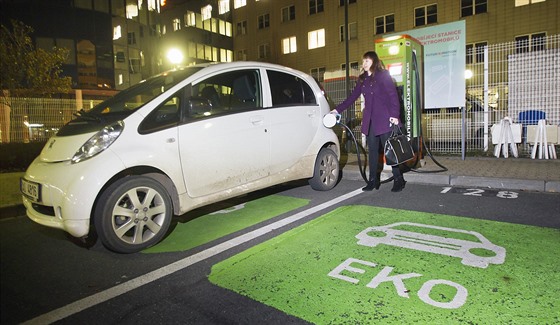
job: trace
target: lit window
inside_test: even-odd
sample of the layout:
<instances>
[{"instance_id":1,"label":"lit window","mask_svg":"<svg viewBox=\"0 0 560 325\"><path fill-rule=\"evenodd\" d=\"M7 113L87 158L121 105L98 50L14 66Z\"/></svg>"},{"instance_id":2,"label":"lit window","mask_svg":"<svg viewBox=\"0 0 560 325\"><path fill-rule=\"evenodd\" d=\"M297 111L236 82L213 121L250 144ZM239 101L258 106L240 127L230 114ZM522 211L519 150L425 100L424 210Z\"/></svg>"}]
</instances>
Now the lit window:
<instances>
[{"instance_id":1,"label":"lit window","mask_svg":"<svg viewBox=\"0 0 560 325\"><path fill-rule=\"evenodd\" d=\"M176 31L177 31L181 29L181 22L179 18L176 18L172 20L173 30Z\"/></svg>"},{"instance_id":2,"label":"lit window","mask_svg":"<svg viewBox=\"0 0 560 325\"><path fill-rule=\"evenodd\" d=\"M211 18L212 14L212 6L210 5L208 5L202 8L201 9L202 20L206 20Z\"/></svg>"},{"instance_id":3,"label":"lit window","mask_svg":"<svg viewBox=\"0 0 560 325\"><path fill-rule=\"evenodd\" d=\"M194 12L188 11L187 12L184 16L185 16L185 25L188 26L196 26L196 16Z\"/></svg>"},{"instance_id":4,"label":"lit window","mask_svg":"<svg viewBox=\"0 0 560 325\"><path fill-rule=\"evenodd\" d=\"M296 37L294 36L291 37L282 39L282 48L283 54L293 53L297 52L297 46Z\"/></svg>"},{"instance_id":5,"label":"lit window","mask_svg":"<svg viewBox=\"0 0 560 325\"><path fill-rule=\"evenodd\" d=\"M219 14L224 14L230 11L230 1L228 0L219 0L218 7L219 5Z\"/></svg>"},{"instance_id":6,"label":"lit window","mask_svg":"<svg viewBox=\"0 0 560 325\"><path fill-rule=\"evenodd\" d=\"M138 16L139 11L137 5L135 4L127 4L126 7L126 18L131 19Z\"/></svg>"},{"instance_id":7,"label":"lit window","mask_svg":"<svg viewBox=\"0 0 560 325\"><path fill-rule=\"evenodd\" d=\"M113 33L113 40L117 40L121 38L122 37L121 26L119 25L115 27L114 26Z\"/></svg>"},{"instance_id":8,"label":"lit window","mask_svg":"<svg viewBox=\"0 0 560 325\"><path fill-rule=\"evenodd\" d=\"M157 11L158 13L161 12L161 6L165 4L165 0L147 0L147 7L149 11Z\"/></svg>"},{"instance_id":9,"label":"lit window","mask_svg":"<svg viewBox=\"0 0 560 325\"><path fill-rule=\"evenodd\" d=\"M546 1L547 0L515 0L515 5L516 7L521 6L532 4L538 3Z\"/></svg>"},{"instance_id":10,"label":"lit window","mask_svg":"<svg viewBox=\"0 0 560 325\"><path fill-rule=\"evenodd\" d=\"M325 29L322 29L318 30L312 31L308 33L308 49L313 49L326 46L325 45Z\"/></svg>"},{"instance_id":11,"label":"lit window","mask_svg":"<svg viewBox=\"0 0 560 325\"><path fill-rule=\"evenodd\" d=\"M246 0L234 0L234 9L235 9L246 6L247 2Z\"/></svg>"}]
</instances>

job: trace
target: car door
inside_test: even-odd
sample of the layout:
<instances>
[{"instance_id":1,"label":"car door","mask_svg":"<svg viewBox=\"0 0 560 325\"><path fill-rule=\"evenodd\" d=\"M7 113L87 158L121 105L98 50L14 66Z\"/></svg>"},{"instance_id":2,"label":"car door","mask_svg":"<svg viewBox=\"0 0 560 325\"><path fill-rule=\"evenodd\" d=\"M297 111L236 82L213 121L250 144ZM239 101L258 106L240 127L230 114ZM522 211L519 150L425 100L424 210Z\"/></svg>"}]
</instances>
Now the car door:
<instances>
[{"instance_id":1,"label":"car door","mask_svg":"<svg viewBox=\"0 0 560 325\"><path fill-rule=\"evenodd\" d=\"M270 143L267 120L262 107L262 89L258 69L244 69L220 73L193 83L189 88L184 124L179 127L179 149L185 182L189 196L198 197L214 194L238 187L253 188L255 183L268 182L270 155Z\"/></svg>"},{"instance_id":2,"label":"car door","mask_svg":"<svg viewBox=\"0 0 560 325\"><path fill-rule=\"evenodd\" d=\"M272 105L269 109L270 114L271 158L271 174L278 173L292 167L306 155L310 154L308 150L316 134L321 119L319 106L312 90L306 81L296 75L281 71L267 69L266 73L270 87Z\"/></svg>"}]
</instances>

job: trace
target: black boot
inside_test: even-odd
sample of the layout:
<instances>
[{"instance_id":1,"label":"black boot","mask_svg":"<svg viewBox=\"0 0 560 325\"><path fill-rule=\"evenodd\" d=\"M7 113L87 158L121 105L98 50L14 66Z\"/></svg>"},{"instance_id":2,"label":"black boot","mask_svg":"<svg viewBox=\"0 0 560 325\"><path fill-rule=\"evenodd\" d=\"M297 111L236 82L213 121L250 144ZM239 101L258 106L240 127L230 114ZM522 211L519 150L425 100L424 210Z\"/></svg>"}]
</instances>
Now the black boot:
<instances>
[{"instance_id":1,"label":"black boot","mask_svg":"<svg viewBox=\"0 0 560 325\"><path fill-rule=\"evenodd\" d=\"M364 191L372 191L374 189L379 189L379 183L374 181L369 181L366 186L361 189Z\"/></svg>"},{"instance_id":2,"label":"black boot","mask_svg":"<svg viewBox=\"0 0 560 325\"><path fill-rule=\"evenodd\" d=\"M398 192L402 191L405 187L406 182L402 176L398 176L400 177L395 178L393 186L394 187L390 190L393 192Z\"/></svg>"}]
</instances>

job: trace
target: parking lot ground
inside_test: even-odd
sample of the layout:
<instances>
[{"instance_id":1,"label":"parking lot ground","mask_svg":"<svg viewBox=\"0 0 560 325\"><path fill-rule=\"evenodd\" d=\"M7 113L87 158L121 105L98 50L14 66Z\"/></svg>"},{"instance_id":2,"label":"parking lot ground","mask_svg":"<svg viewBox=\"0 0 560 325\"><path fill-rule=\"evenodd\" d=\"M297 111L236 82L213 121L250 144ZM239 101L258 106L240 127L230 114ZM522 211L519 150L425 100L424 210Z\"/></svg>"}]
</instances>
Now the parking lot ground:
<instances>
[{"instance_id":1,"label":"parking lot ground","mask_svg":"<svg viewBox=\"0 0 560 325\"><path fill-rule=\"evenodd\" d=\"M209 279L213 283L315 324L365 323L533 323L548 324L560 322L560 271L556 252L560 251L560 231L555 229L421 212L366 206L344 206L214 265Z\"/></svg>"}]
</instances>

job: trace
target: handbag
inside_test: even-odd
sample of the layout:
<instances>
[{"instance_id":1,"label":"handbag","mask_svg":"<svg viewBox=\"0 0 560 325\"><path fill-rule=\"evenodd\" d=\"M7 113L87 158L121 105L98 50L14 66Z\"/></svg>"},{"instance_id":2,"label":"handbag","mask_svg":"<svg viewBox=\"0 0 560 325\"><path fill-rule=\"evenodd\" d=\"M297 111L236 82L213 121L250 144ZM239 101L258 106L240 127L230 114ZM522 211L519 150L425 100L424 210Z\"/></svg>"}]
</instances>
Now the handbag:
<instances>
[{"instance_id":1,"label":"handbag","mask_svg":"<svg viewBox=\"0 0 560 325\"><path fill-rule=\"evenodd\" d=\"M412 147L406 135L404 135L398 125L394 124L392 126L392 131L390 136L387 140L384 146L384 152L386 164L390 166L395 166L401 164L414 158L414 152Z\"/></svg>"}]
</instances>

